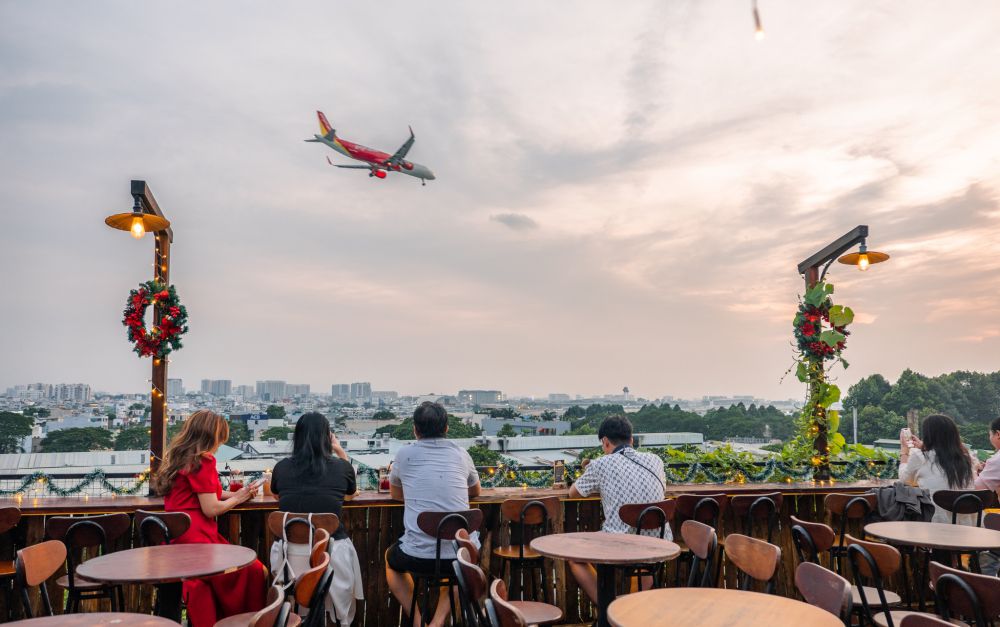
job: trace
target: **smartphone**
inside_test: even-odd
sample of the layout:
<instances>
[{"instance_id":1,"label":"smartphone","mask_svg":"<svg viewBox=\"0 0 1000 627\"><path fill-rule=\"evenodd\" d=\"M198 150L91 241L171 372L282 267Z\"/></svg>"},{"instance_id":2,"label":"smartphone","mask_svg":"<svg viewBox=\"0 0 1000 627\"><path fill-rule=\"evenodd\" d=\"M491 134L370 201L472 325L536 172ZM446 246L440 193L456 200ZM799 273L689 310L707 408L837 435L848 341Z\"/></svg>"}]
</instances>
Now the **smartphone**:
<instances>
[{"instance_id":1,"label":"smartphone","mask_svg":"<svg viewBox=\"0 0 1000 627\"><path fill-rule=\"evenodd\" d=\"M265 482L265 478L262 477L257 479L250 483L249 487L252 489L259 489Z\"/></svg>"},{"instance_id":2,"label":"smartphone","mask_svg":"<svg viewBox=\"0 0 1000 627\"><path fill-rule=\"evenodd\" d=\"M908 441L912 440L913 436L911 430L907 427L906 427L901 430L901 437Z\"/></svg>"}]
</instances>

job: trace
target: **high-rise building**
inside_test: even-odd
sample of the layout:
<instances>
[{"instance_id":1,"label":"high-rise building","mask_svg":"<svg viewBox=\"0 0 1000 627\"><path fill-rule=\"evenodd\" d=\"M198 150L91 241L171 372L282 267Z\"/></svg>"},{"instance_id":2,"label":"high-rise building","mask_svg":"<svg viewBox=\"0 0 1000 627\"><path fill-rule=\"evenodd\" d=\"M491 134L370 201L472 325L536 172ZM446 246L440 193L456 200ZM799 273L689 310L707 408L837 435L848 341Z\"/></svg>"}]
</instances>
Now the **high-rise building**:
<instances>
[{"instance_id":1,"label":"high-rise building","mask_svg":"<svg viewBox=\"0 0 1000 627\"><path fill-rule=\"evenodd\" d=\"M257 397L264 401L275 401L283 399L287 397L286 389L287 385L285 381L272 380L256 381L256 393Z\"/></svg>"},{"instance_id":2,"label":"high-rise building","mask_svg":"<svg viewBox=\"0 0 1000 627\"><path fill-rule=\"evenodd\" d=\"M286 384L286 397L305 396L310 394L310 384Z\"/></svg>"},{"instance_id":3,"label":"high-rise building","mask_svg":"<svg viewBox=\"0 0 1000 627\"><path fill-rule=\"evenodd\" d=\"M229 396L232 392L232 380L213 380L203 379L201 382L201 392L204 394L208 394L216 396Z\"/></svg>"},{"instance_id":4,"label":"high-rise building","mask_svg":"<svg viewBox=\"0 0 1000 627\"><path fill-rule=\"evenodd\" d=\"M386 390L384 391L373 390L371 393L372 399L382 402L390 402L398 400L398 392Z\"/></svg>"},{"instance_id":5,"label":"high-rise building","mask_svg":"<svg viewBox=\"0 0 1000 627\"><path fill-rule=\"evenodd\" d=\"M358 382L350 384L350 400L365 400L370 399L372 395L371 384L368 382Z\"/></svg>"},{"instance_id":6,"label":"high-rise building","mask_svg":"<svg viewBox=\"0 0 1000 627\"><path fill-rule=\"evenodd\" d=\"M168 379L167 384L167 394L168 398L175 398L183 396L185 392L184 391L182 379Z\"/></svg>"},{"instance_id":7,"label":"high-rise building","mask_svg":"<svg viewBox=\"0 0 1000 627\"><path fill-rule=\"evenodd\" d=\"M234 390L234 394L243 398L244 400L252 398L255 394L255 390L254 386L246 385L238 385Z\"/></svg>"},{"instance_id":8,"label":"high-rise building","mask_svg":"<svg viewBox=\"0 0 1000 627\"><path fill-rule=\"evenodd\" d=\"M52 392L50 398L60 401L85 402L89 402L92 398L92 392L90 386L86 384L60 384L51 386Z\"/></svg>"},{"instance_id":9,"label":"high-rise building","mask_svg":"<svg viewBox=\"0 0 1000 627\"><path fill-rule=\"evenodd\" d=\"M350 398L350 392L351 388L350 384L333 384L331 387L331 395L334 400L346 400Z\"/></svg>"},{"instance_id":10,"label":"high-rise building","mask_svg":"<svg viewBox=\"0 0 1000 627\"><path fill-rule=\"evenodd\" d=\"M504 394L500 391L496 390L460 390L457 395L459 402L476 405L479 405L504 402L505 398Z\"/></svg>"},{"instance_id":11,"label":"high-rise building","mask_svg":"<svg viewBox=\"0 0 1000 627\"><path fill-rule=\"evenodd\" d=\"M550 402L568 402L572 399L568 394L556 393L551 393L547 395Z\"/></svg>"}]
</instances>

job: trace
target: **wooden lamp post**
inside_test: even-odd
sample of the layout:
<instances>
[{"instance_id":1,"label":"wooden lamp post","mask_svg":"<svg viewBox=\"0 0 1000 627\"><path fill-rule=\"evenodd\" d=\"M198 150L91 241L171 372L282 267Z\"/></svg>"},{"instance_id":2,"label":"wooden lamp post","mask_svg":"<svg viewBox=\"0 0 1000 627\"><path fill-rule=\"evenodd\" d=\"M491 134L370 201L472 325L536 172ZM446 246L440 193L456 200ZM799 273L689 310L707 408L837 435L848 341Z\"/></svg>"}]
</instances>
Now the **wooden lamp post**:
<instances>
[{"instance_id":1,"label":"wooden lamp post","mask_svg":"<svg viewBox=\"0 0 1000 627\"><path fill-rule=\"evenodd\" d=\"M130 231L134 238L141 239L147 231L154 234L154 280L169 286L169 259L170 247L173 237L169 222L164 216L145 181L139 180L131 180L131 191L134 201L133 212L110 215L105 221L108 226L121 230ZM167 360L154 355L152 361L150 472L151 477L157 473L163 455L166 442L167 372ZM158 325L163 313L158 302L153 307L153 323Z\"/></svg>"},{"instance_id":2,"label":"wooden lamp post","mask_svg":"<svg viewBox=\"0 0 1000 627\"><path fill-rule=\"evenodd\" d=\"M868 234L868 225L859 225L822 249L798 264L798 273L804 277L806 292L825 278L825 274L834 261L850 265L856 265L860 271L866 271L871 264L884 262L889 258L888 254L867 250L866 241ZM813 440L814 454L824 461L817 469L814 477L819 480L826 480L830 478L830 470L828 462L828 435L826 425L821 424ZM817 372L821 380L824 366L822 358L811 359L810 368ZM856 253L842 254L858 244L860 250ZM816 390L810 389L810 395Z\"/></svg>"}]
</instances>

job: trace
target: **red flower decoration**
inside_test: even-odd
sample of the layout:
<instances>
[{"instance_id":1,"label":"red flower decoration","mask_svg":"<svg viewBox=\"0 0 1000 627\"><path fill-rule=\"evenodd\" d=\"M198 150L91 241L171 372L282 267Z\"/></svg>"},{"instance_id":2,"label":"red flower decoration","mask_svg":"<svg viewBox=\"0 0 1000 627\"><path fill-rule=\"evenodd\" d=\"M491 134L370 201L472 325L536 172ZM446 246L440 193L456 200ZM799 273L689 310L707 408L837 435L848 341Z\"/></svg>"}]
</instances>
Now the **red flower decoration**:
<instances>
[{"instance_id":1,"label":"red flower decoration","mask_svg":"<svg viewBox=\"0 0 1000 627\"><path fill-rule=\"evenodd\" d=\"M146 281L137 289L131 291L123 315L122 324L128 328L128 339L134 344L133 349L140 357L153 356L160 358L167 356L171 351L181 348L180 336L187 331L187 309L181 305L174 288L155 281ZM145 315L148 305L155 305L165 308L158 324L148 330L145 325Z\"/></svg>"},{"instance_id":2,"label":"red flower decoration","mask_svg":"<svg viewBox=\"0 0 1000 627\"><path fill-rule=\"evenodd\" d=\"M816 330L813 324L807 322L801 328L802 332L806 337L810 337L815 334Z\"/></svg>"}]
</instances>

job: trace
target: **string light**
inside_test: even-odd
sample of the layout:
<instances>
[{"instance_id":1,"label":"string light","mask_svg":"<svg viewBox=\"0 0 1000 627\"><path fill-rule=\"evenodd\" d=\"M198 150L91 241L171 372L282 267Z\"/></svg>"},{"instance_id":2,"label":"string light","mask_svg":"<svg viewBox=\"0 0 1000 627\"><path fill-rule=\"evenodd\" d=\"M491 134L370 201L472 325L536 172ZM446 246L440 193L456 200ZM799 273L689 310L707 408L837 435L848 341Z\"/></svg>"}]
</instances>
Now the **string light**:
<instances>
[{"instance_id":1,"label":"string light","mask_svg":"<svg viewBox=\"0 0 1000 627\"><path fill-rule=\"evenodd\" d=\"M757 4L757 0L753 0L753 16L755 28L755 39L758 41L762 41L765 37L765 32L763 28Z\"/></svg>"}]
</instances>

